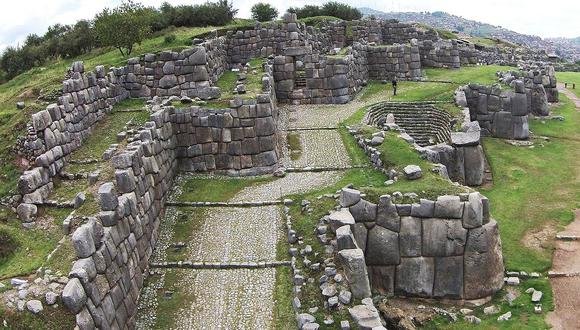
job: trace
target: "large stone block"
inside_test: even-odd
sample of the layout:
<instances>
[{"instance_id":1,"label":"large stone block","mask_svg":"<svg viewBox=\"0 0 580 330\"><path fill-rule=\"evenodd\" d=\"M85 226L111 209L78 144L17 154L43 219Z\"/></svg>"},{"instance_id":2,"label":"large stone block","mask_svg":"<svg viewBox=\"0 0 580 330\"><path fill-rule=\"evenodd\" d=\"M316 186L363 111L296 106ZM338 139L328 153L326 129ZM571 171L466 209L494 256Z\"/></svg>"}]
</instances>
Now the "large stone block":
<instances>
[{"instance_id":1,"label":"large stone block","mask_svg":"<svg viewBox=\"0 0 580 330\"><path fill-rule=\"evenodd\" d=\"M524 116L528 114L527 98L525 94L515 93L517 94L512 95L511 100L511 111L513 116Z\"/></svg>"},{"instance_id":2,"label":"large stone block","mask_svg":"<svg viewBox=\"0 0 580 330\"><path fill-rule=\"evenodd\" d=\"M78 313L84 306L87 300L87 297L82 285L78 278L71 278L67 283L63 290L61 298L66 307L73 313Z\"/></svg>"},{"instance_id":3,"label":"large stone block","mask_svg":"<svg viewBox=\"0 0 580 330\"><path fill-rule=\"evenodd\" d=\"M519 140L524 140L529 138L529 130L528 117L527 115L525 116L520 116L514 117L512 118L513 128L513 138Z\"/></svg>"},{"instance_id":4,"label":"large stone block","mask_svg":"<svg viewBox=\"0 0 580 330\"><path fill-rule=\"evenodd\" d=\"M461 299L463 296L463 256L455 256L453 257L447 257L435 258L435 271L434 289L433 294L435 297L456 299Z\"/></svg>"},{"instance_id":5,"label":"large stone block","mask_svg":"<svg viewBox=\"0 0 580 330\"><path fill-rule=\"evenodd\" d=\"M374 226L368 233L366 255L366 260L368 265L377 265L381 266L396 265L400 263L399 242L399 234L380 226Z\"/></svg>"},{"instance_id":6,"label":"large stone block","mask_svg":"<svg viewBox=\"0 0 580 330\"><path fill-rule=\"evenodd\" d=\"M329 217L329 222L332 230L336 232L337 229L345 225L354 226L355 222L355 220L347 208L341 208L341 210L332 212L328 217Z\"/></svg>"},{"instance_id":7,"label":"large stone block","mask_svg":"<svg viewBox=\"0 0 580 330\"><path fill-rule=\"evenodd\" d=\"M434 210L435 204L433 201L425 199L420 199L420 203L416 204L412 204L411 215L412 216L414 217L431 218L434 216Z\"/></svg>"},{"instance_id":8,"label":"large stone block","mask_svg":"<svg viewBox=\"0 0 580 330\"><path fill-rule=\"evenodd\" d=\"M400 244L400 253L402 257L416 257L421 256L422 252L422 219L414 217L401 217L401 229L399 234Z\"/></svg>"},{"instance_id":9,"label":"large stone block","mask_svg":"<svg viewBox=\"0 0 580 330\"><path fill-rule=\"evenodd\" d=\"M376 224L390 230L397 232L400 230L400 218L397 211L396 204L392 203L391 196L387 195L382 195L384 196L380 196L379 201L377 208Z\"/></svg>"},{"instance_id":10,"label":"large stone block","mask_svg":"<svg viewBox=\"0 0 580 330\"><path fill-rule=\"evenodd\" d=\"M496 221L492 220L481 227L469 230L469 234L465 251L464 262L464 299L478 299L490 296L499 290L503 287L504 268L501 247L501 242Z\"/></svg>"},{"instance_id":11,"label":"large stone block","mask_svg":"<svg viewBox=\"0 0 580 330\"><path fill-rule=\"evenodd\" d=\"M422 256L434 256L438 257L463 255L467 236L467 230L463 226L461 220L439 219L433 219L424 219L422 223L423 227L422 228L423 231L422 236L423 239Z\"/></svg>"},{"instance_id":12,"label":"large stone block","mask_svg":"<svg viewBox=\"0 0 580 330\"><path fill-rule=\"evenodd\" d=\"M373 290L378 292L382 295L390 296L394 295L394 291L395 273L396 266L369 266L368 271L370 275L370 279L371 287Z\"/></svg>"},{"instance_id":13,"label":"large stone block","mask_svg":"<svg viewBox=\"0 0 580 330\"><path fill-rule=\"evenodd\" d=\"M495 114L493 120L492 129L492 133L494 137L509 139L513 138L513 125L512 120L513 116L510 112L500 111Z\"/></svg>"},{"instance_id":14,"label":"large stone block","mask_svg":"<svg viewBox=\"0 0 580 330\"><path fill-rule=\"evenodd\" d=\"M339 202L342 208L346 207L346 208L354 205L358 203L361 199L361 195L360 191L354 189L346 188L342 188L341 191L339 199Z\"/></svg>"},{"instance_id":15,"label":"large stone block","mask_svg":"<svg viewBox=\"0 0 580 330\"><path fill-rule=\"evenodd\" d=\"M463 222L463 227L469 229L479 227L483 224L483 204L481 194L477 192L469 193L468 201L464 203Z\"/></svg>"},{"instance_id":16,"label":"large stone block","mask_svg":"<svg viewBox=\"0 0 580 330\"><path fill-rule=\"evenodd\" d=\"M107 211L111 211L115 210L118 204L117 193L115 188L112 182L108 182L101 185L98 190L99 202L102 210Z\"/></svg>"},{"instance_id":17,"label":"large stone block","mask_svg":"<svg viewBox=\"0 0 580 330\"><path fill-rule=\"evenodd\" d=\"M346 249L357 249L358 247L356 243L355 239L351 230L351 226L347 225L338 228L336 231L337 249L340 251Z\"/></svg>"},{"instance_id":18,"label":"large stone block","mask_svg":"<svg viewBox=\"0 0 580 330\"><path fill-rule=\"evenodd\" d=\"M479 186L483 183L484 175L485 159L485 155L483 149L481 145L469 147L464 147L464 168L465 184L469 186Z\"/></svg>"},{"instance_id":19,"label":"large stone block","mask_svg":"<svg viewBox=\"0 0 580 330\"><path fill-rule=\"evenodd\" d=\"M439 196L435 204L434 215L437 218L450 218L461 219L463 211L463 206L460 200L459 196L449 195L445 195L443 196Z\"/></svg>"},{"instance_id":20,"label":"large stone block","mask_svg":"<svg viewBox=\"0 0 580 330\"><path fill-rule=\"evenodd\" d=\"M84 224L75 230L71 238L75 250L78 258L85 258L89 257L96 251L95 244L93 237L93 231L92 227L88 224Z\"/></svg>"},{"instance_id":21,"label":"large stone block","mask_svg":"<svg viewBox=\"0 0 580 330\"><path fill-rule=\"evenodd\" d=\"M347 249L347 250L338 251L339 261L343 265L346 279L352 292L353 298L358 299L366 298L371 296L371 292L367 268L365 262L365 258L362 250L358 249Z\"/></svg>"},{"instance_id":22,"label":"large stone block","mask_svg":"<svg viewBox=\"0 0 580 330\"><path fill-rule=\"evenodd\" d=\"M402 258L400 264L396 268L396 280L395 293L399 295L425 297L431 297L433 293L433 288L435 267L433 258L416 257L414 258Z\"/></svg>"},{"instance_id":23,"label":"large stone block","mask_svg":"<svg viewBox=\"0 0 580 330\"><path fill-rule=\"evenodd\" d=\"M356 222L374 222L377 216L377 205L368 201L361 199L354 205L349 208L349 210Z\"/></svg>"}]
</instances>

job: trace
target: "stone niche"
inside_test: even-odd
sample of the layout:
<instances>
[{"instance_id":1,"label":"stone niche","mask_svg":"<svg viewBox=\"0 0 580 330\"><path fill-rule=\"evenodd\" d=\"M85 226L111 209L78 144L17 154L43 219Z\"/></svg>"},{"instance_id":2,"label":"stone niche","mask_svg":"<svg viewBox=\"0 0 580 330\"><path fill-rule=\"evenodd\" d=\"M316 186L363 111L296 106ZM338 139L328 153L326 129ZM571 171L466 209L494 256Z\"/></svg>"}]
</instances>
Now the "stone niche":
<instances>
[{"instance_id":1,"label":"stone niche","mask_svg":"<svg viewBox=\"0 0 580 330\"><path fill-rule=\"evenodd\" d=\"M345 265L345 269L357 269L356 275L353 271L346 273L350 286L365 288L365 281L369 281L371 290L384 295L459 300L471 300L486 299L502 288L504 269L501 245L497 222L489 217L489 200L477 192L458 196L444 195L434 201L422 199L417 204L394 204L389 195L381 196L377 204L362 199L360 191L344 188L340 197L341 210L329 214L329 220L332 228L336 231L339 255L345 254L347 250L360 250L365 259L366 269ZM370 296L370 289L356 292L361 297ZM368 273L368 279L361 279L360 273ZM343 264L349 260L342 258Z\"/></svg>"}]
</instances>

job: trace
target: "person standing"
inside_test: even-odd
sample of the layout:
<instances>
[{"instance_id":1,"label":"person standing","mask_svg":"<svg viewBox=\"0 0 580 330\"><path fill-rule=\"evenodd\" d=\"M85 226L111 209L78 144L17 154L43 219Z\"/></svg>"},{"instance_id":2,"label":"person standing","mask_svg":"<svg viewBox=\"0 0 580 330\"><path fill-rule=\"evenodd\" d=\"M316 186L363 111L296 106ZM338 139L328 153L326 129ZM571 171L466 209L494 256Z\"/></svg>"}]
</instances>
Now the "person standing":
<instances>
[{"instance_id":1,"label":"person standing","mask_svg":"<svg viewBox=\"0 0 580 330\"><path fill-rule=\"evenodd\" d=\"M393 92L393 96L396 96L397 94L397 81L396 77L393 77L391 84L392 83Z\"/></svg>"}]
</instances>

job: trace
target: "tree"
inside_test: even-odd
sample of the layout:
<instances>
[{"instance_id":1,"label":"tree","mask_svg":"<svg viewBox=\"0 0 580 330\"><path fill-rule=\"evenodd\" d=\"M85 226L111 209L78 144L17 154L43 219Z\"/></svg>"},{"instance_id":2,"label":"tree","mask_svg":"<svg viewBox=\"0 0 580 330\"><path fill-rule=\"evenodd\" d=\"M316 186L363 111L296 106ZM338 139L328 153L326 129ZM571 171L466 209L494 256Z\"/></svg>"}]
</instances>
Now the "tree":
<instances>
[{"instance_id":1,"label":"tree","mask_svg":"<svg viewBox=\"0 0 580 330\"><path fill-rule=\"evenodd\" d=\"M275 8L269 4L265 3L256 3L256 4L252 6L251 10L252 16L253 19L261 22L265 22L270 21L277 17L278 16L278 12L276 8Z\"/></svg>"},{"instance_id":2,"label":"tree","mask_svg":"<svg viewBox=\"0 0 580 330\"><path fill-rule=\"evenodd\" d=\"M150 12L140 4L129 1L113 9L107 8L95 16L95 30L97 38L103 46L111 46L117 48L123 56L130 55L135 44L140 44L145 37L150 33L150 25L149 23L151 19Z\"/></svg>"}]
</instances>

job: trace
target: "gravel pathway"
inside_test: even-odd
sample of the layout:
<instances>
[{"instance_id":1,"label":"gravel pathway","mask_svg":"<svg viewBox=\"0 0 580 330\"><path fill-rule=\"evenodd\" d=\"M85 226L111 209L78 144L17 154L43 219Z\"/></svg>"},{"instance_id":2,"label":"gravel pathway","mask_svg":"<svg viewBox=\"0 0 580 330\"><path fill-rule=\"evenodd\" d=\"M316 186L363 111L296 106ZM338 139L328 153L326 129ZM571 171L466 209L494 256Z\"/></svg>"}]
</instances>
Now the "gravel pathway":
<instances>
[{"instance_id":1,"label":"gravel pathway","mask_svg":"<svg viewBox=\"0 0 580 330\"><path fill-rule=\"evenodd\" d=\"M554 330L567 329L580 329L580 317L578 310L580 303L580 276L575 276L566 278L551 278L550 280L554 296L554 303L555 307L554 311L549 313L547 317L547 322ZM580 241L556 241L553 259L552 271L569 273L576 272L580 272ZM580 209L575 211L575 220L560 234L580 237ZM580 99L573 93L565 88L563 84L559 83L558 88L559 92L564 93L575 105L577 111L580 111ZM576 167L578 173L580 169Z\"/></svg>"},{"instance_id":2,"label":"gravel pathway","mask_svg":"<svg viewBox=\"0 0 580 330\"><path fill-rule=\"evenodd\" d=\"M304 131L298 132L300 138L302 149L302 155L296 160L289 162L289 166L302 168L314 166L317 167L342 167L349 166L351 162L348 156L340 135L337 130L314 130L310 131Z\"/></svg>"}]
</instances>

